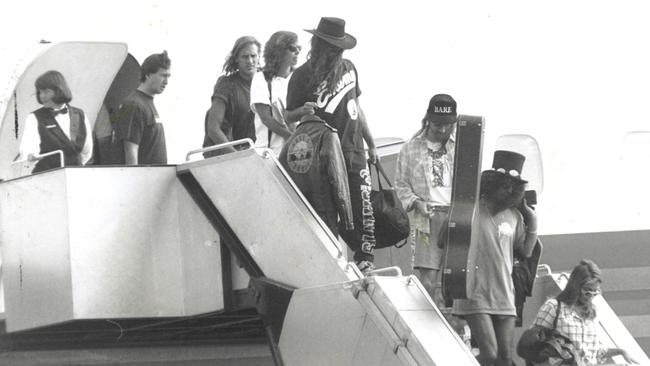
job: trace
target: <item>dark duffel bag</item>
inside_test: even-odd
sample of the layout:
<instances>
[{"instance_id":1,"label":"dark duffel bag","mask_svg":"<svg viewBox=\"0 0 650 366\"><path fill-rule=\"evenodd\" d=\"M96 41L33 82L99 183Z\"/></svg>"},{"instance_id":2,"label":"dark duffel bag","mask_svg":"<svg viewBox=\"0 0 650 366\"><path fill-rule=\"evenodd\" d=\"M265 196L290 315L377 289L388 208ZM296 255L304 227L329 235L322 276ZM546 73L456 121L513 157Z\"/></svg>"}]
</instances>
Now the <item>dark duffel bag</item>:
<instances>
[{"instance_id":1,"label":"dark duffel bag","mask_svg":"<svg viewBox=\"0 0 650 366\"><path fill-rule=\"evenodd\" d=\"M388 177L382 167L379 161L370 166L371 174L373 165L378 173L377 178L379 190L373 190L370 197L373 209L375 220L375 232L376 244L375 248L379 249L393 246L400 247L405 244L410 231L409 220L407 214L402 205ZM386 182L388 187L382 186L382 177Z\"/></svg>"}]
</instances>

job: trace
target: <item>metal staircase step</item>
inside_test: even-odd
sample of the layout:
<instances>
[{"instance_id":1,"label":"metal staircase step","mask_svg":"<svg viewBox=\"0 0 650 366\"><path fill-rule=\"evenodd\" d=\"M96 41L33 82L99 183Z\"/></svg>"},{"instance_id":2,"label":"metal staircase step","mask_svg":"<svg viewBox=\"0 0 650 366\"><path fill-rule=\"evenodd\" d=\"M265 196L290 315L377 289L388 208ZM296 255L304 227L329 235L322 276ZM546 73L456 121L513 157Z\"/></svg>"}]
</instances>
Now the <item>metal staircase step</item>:
<instances>
[{"instance_id":1,"label":"metal staircase step","mask_svg":"<svg viewBox=\"0 0 650 366\"><path fill-rule=\"evenodd\" d=\"M603 295L617 315L622 316L629 316L650 314L650 290L634 290L632 291L612 291L604 292Z\"/></svg>"},{"instance_id":2,"label":"metal staircase step","mask_svg":"<svg viewBox=\"0 0 650 366\"><path fill-rule=\"evenodd\" d=\"M638 342L639 338L650 338L650 314L646 315L622 316L619 317L620 319L628 330L635 338Z\"/></svg>"},{"instance_id":3,"label":"metal staircase step","mask_svg":"<svg viewBox=\"0 0 650 366\"><path fill-rule=\"evenodd\" d=\"M602 268L602 276L603 280L602 287L603 291L625 291L646 290L650 290L650 267L646 266L642 267L610 268Z\"/></svg>"}]
</instances>

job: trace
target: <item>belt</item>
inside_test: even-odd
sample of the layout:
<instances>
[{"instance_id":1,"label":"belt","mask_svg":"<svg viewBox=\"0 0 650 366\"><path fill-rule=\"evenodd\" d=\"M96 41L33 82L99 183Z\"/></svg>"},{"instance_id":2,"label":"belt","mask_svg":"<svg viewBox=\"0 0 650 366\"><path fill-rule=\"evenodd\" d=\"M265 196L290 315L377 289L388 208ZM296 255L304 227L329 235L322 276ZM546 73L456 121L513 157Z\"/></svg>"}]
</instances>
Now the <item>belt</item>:
<instances>
[{"instance_id":1,"label":"belt","mask_svg":"<svg viewBox=\"0 0 650 366\"><path fill-rule=\"evenodd\" d=\"M432 211L437 212L448 212L450 207L451 206L432 206L431 209Z\"/></svg>"}]
</instances>

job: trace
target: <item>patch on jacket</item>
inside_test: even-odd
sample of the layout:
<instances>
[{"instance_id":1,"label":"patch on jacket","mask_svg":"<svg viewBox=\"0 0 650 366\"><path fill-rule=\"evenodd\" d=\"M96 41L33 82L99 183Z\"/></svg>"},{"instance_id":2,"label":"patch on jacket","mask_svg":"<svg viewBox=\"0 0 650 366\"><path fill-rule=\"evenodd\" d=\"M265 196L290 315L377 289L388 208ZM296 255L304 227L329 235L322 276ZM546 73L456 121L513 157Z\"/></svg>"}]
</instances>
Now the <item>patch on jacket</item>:
<instances>
[{"instance_id":1,"label":"patch on jacket","mask_svg":"<svg viewBox=\"0 0 650 366\"><path fill-rule=\"evenodd\" d=\"M298 135L290 142L287 153L287 162L290 169L294 172L299 174L303 174L309 171L314 157L314 145L309 135L303 133Z\"/></svg>"}]
</instances>

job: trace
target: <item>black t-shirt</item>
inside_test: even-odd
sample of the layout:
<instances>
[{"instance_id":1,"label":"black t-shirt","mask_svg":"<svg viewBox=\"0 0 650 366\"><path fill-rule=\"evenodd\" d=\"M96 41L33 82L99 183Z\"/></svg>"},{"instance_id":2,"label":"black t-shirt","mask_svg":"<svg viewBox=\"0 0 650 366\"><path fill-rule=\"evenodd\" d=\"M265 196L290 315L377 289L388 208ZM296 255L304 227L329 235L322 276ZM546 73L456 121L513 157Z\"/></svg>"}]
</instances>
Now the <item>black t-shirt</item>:
<instances>
[{"instance_id":1,"label":"black t-shirt","mask_svg":"<svg viewBox=\"0 0 650 366\"><path fill-rule=\"evenodd\" d=\"M250 104L250 94L251 80L244 80L237 71L236 73L226 76L219 77L214 87L212 99L218 98L224 102L225 106L225 111L221 129L230 141L246 138L251 138L254 142L256 138L254 120L254 113L251 109Z\"/></svg>"},{"instance_id":2,"label":"black t-shirt","mask_svg":"<svg viewBox=\"0 0 650 366\"><path fill-rule=\"evenodd\" d=\"M324 83L317 87L311 85L311 77L313 73L309 61L295 70L289 82L287 100L287 109L291 110L303 106L305 102L317 102L316 114L330 125L337 129L346 163L347 169L359 170L366 167L366 161L363 138L363 133L359 117L359 107L357 97L361 95L358 80L358 75L356 69L351 61L344 59L341 64L342 70L341 77L334 91L326 90Z\"/></svg>"},{"instance_id":3,"label":"black t-shirt","mask_svg":"<svg viewBox=\"0 0 650 366\"><path fill-rule=\"evenodd\" d=\"M120 140L125 140L139 145L138 156L138 164L142 165L157 164L167 164L167 155L164 128L163 124L159 121L159 117L153 102L153 97L139 90L135 90L122 104L116 117L115 127L116 137Z\"/></svg>"}]
</instances>

